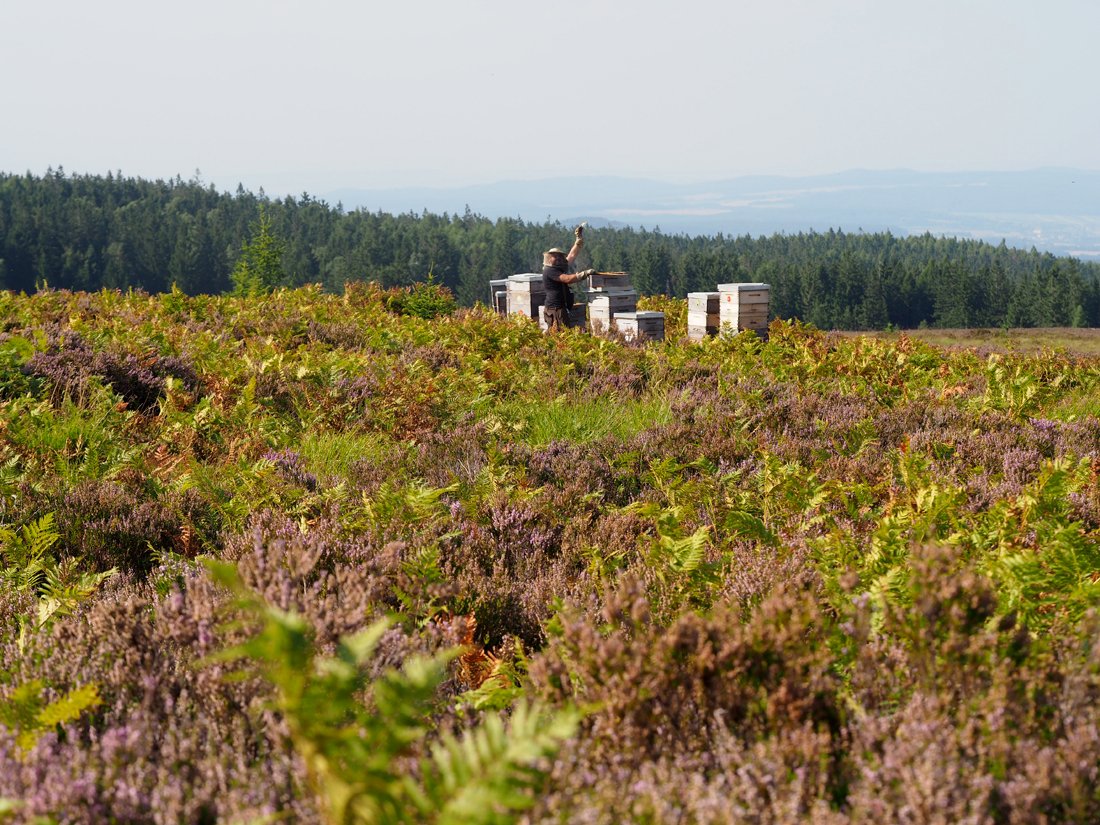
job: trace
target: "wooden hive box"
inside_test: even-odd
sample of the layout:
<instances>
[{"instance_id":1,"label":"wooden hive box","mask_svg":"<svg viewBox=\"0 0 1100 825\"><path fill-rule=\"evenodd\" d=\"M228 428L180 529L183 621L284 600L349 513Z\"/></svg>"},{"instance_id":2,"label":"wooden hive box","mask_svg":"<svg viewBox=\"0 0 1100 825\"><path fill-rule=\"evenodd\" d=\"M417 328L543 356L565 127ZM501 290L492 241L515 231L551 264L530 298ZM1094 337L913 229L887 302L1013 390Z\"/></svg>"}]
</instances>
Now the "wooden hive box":
<instances>
[{"instance_id":1,"label":"wooden hive box","mask_svg":"<svg viewBox=\"0 0 1100 825\"><path fill-rule=\"evenodd\" d=\"M767 318L760 319L744 320L735 325L730 323L723 323L719 329L723 332L728 332L732 334L748 330L753 330L761 334L766 332L769 326Z\"/></svg>"},{"instance_id":2,"label":"wooden hive box","mask_svg":"<svg viewBox=\"0 0 1100 825\"><path fill-rule=\"evenodd\" d=\"M698 311L689 309L687 315L687 329L690 336L695 330L701 335L712 335L717 334L721 325L721 319L719 311L712 312Z\"/></svg>"},{"instance_id":3,"label":"wooden hive box","mask_svg":"<svg viewBox=\"0 0 1100 825\"><path fill-rule=\"evenodd\" d=\"M734 284L719 284L718 289L721 295L721 301L723 305L728 303L745 304L752 304L759 303L768 304L770 300L770 285L762 283L738 283Z\"/></svg>"},{"instance_id":4,"label":"wooden hive box","mask_svg":"<svg viewBox=\"0 0 1100 825\"><path fill-rule=\"evenodd\" d=\"M719 284L720 300L720 321L722 329L737 332L751 329L762 332L767 330L770 310L770 285L762 283L747 283L743 284Z\"/></svg>"},{"instance_id":5,"label":"wooden hive box","mask_svg":"<svg viewBox=\"0 0 1100 825\"><path fill-rule=\"evenodd\" d=\"M542 275L535 273L527 273L510 276L507 280L506 304L508 315L521 314L537 320L541 314L540 310L545 301L545 292L542 281Z\"/></svg>"},{"instance_id":6,"label":"wooden hive box","mask_svg":"<svg viewBox=\"0 0 1100 825\"><path fill-rule=\"evenodd\" d=\"M651 311L637 311L633 312L615 313L613 317L614 327L629 340L664 340L664 325L665 317L663 312Z\"/></svg>"},{"instance_id":7,"label":"wooden hive box","mask_svg":"<svg viewBox=\"0 0 1100 825\"><path fill-rule=\"evenodd\" d=\"M632 289L632 283L629 273L624 273L620 275L597 274L591 276L588 281L589 287L589 291L596 292L605 290L622 289Z\"/></svg>"},{"instance_id":8,"label":"wooden hive box","mask_svg":"<svg viewBox=\"0 0 1100 825\"><path fill-rule=\"evenodd\" d=\"M718 331L716 330L712 332L707 328L689 327L687 330L687 336L690 341L699 341L717 335Z\"/></svg>"},{"instance_id":9,"label":"wooden hive box","mask_svg":"<svg viewBox=\"0 0 1100 825\"><path fill-rule=\"evenodd\" d=\"M608 331L611 325L611 312L606 308L598 308L589 303L588 306L588 323L590 330L594 333L602 333Z\"/></svg>"},{"instance_id":10,"label":"wooden hive box","mask_svg":"<svg viewBox=\"0 0 1100 825\"><path fill-rule=\"evenodd\" d=\"M623 312L630 312L636 310L638 294L634 289L624 289L622 290L609 290L604 292L590 293L588 297L588 306L601 314L605 312L612 314Z\"/></svg>"},{"instance_id":11,"label":"wooden hive box","mask_svg":"<svg viewBox=\"0 0 1100 825\"><path fill-rule=\"evenodd\" d=\"M762 322L766 324L769 317L769 304L751 304L743 306L723 304L719 317L721 324L729 324L735 327L745 324L752 324Z\"/></svg>"},{"instance_id":12,"label":"wooden hive box","mask_svg":"<svg viewBox=\"0 0 1100 825\"><path fill-rule=\"evenodd\" d=\"M709 314L712 313L717 314L719 310L721 292L713 291L715 292L694 292L688 293L687 300L689 314L693 312Z\"/></svg>"}]
</instances>

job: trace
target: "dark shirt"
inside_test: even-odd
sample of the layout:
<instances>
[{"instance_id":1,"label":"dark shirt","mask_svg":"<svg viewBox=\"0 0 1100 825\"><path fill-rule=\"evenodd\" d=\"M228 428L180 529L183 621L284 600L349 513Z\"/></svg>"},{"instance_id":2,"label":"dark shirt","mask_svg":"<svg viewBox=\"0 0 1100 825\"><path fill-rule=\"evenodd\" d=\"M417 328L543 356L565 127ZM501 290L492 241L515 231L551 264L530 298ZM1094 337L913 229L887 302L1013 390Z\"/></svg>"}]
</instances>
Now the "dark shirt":
<instances>
[{"instance_id":1,"label":"dark shirt","mask_svg":"<svg viewBox=\"0 0 1100 825\"><path fill-rule=\"evenodd\" d=\"M546 264L542 271L542 280L546 296L544 307L549 308L571 308L573 304L573 297L568 285L561 282L560 277L566 274L568 268L560 268Z\"/></svg>"}]
</instances>

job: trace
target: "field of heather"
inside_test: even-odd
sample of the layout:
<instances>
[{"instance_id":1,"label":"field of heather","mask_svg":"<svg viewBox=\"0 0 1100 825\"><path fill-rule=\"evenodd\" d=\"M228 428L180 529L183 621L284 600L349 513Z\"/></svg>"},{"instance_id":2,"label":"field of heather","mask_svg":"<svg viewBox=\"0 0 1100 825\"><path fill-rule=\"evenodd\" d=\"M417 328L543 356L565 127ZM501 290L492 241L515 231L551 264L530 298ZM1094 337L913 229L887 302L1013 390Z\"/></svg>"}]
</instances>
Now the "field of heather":
<instances>
[{"instance_id":1,"label":"field of heather","mask_svg":"<svg viewBox=\"0 0 1100 825\"><path fill-rule=\"evenodd\" d=\"M912 336L839 336L776 321L766 342L750 334L689 344L677 335L684 307L668 301L670 341L640 347L572 332L543 336L533 323L460 309L431 285L403 292L351 285L342 297L306 288L256 299L46 291L31 297L0 293L0 821L18 822L591 823L1090 823L1100 819L1100 358L1054 340L1022 349L962 338L942 348Z\"/></svg>"}]
</instances>

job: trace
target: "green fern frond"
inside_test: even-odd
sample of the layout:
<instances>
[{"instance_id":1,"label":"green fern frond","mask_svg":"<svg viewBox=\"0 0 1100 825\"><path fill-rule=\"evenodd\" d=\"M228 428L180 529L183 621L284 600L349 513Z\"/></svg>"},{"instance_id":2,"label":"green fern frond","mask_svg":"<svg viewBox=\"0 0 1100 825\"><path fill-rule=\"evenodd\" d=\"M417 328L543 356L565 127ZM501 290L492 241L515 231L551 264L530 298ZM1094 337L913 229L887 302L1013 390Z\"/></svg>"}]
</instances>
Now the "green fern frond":
<instances>
[{"instance_id":1,"label":"green fern frond","mask_svg":"<svg viewBox=\"0 0 1100 825\"><path fill-rule=\"evenodd\" d=\"M697 569L703 561L709 532L709 527L701 526L692 535L682 538L676 538L666 535L660 536L660 545L664 553L670 568L677 573L691 572Z\"/></svg>"},{"instance_id":2,"label":"green fern frond","mask_svg":"<svg viewBox=\"0 0 1100 825\"><path fill-rule=\"evenodd\" d=\"M48 553L51 547L59 540L60 536L55 526L54 513L47 513L35 521L22 526L18 531L7 529L0 530L0 557L3 561L4 575L18 587L22 589L30 589L38 586L49 560Z\"/></svg>"},{"instance_id":3,"label":"green fern frond","mask_svg":"<svg viewBox=\"0 0 1100 825\"><path fill-rule=\"evenodd\" d=\"M3 797L0 797L0 821L3 821L18 813L26 804L21 801Z\"/></svg>"},{"instance_id":4,"label":"green fern frond","mask_svg":"<svg viewBox=\"0 0 1100 825\"><path fill-rule=\"evenodd\" d=\"M574 731L577 720L572 712L551 716L519 705L507 730L496 715L461 739L445 736L432 750L420 778L408 773L403 762L414 746L430 734L430 715L454 651L430 657L413 656L400 668L371 679L365 666L391 624L384 619L360 633L342 640L334 657L318 656L309 627L300 617L269 607L246 589L232 565L211 563L212 573L238 595L240 605L262 621L261 629L248 642L216 656L220 660L250 658L275 689L275 703L286 719L292 743L305 765L310 784L323 801L324 816L328 822L378 825L416 821L447 823L512 822L507 813L531 806L533 790L541 774L536 765Z\"/></svg>"},{"instance_id":5,"label":"green fern frond","mask_svg":"<svg viewBox=\"0 0 1100 825\"><path fill-rule=\"evenodd\" d=\"M425 520L440 513L441 505L440 501L443 495L451 493L458 489L458 485L454 484L441 488L434 488L421 484L414 484L407 489L404 496L406 504L418 520Z\"/></svg>"},{"instance_id":6,"label":"green fern frond","mask_svg":"<svg viewBox=\"0 0 1100 825\"><path fill-rule=\"evenodd\" d=\"M43 704L41 695L45 685L39 680L32 680L15 688L4 700L0 701L0 723L13 730L21 730L32 727Z\"/></svg>"},{"instance_id":7,"label":"green fern frond","mask_svg":"<svg viewBox=\"0 0 1100 825\"><path fill-rule=\"evenodd\" d=\"M498 716L490 715L480 727L465 734L459 739L449 735L432 747L431 759L423 765L426 794L420 801L423 813L438 812L436 821L442 825L492 825L514 821L513 812L529 808L534 802L533 793L543 775L537 764L539 760L554 754L562 742L572 736L579 720L576 712L568 711L548 716L540 706L519 702L507 728Z\"/></svg>"},{"instance_id":8,"label":"green fern frond","mask_svg":"<svg viewBox=\"0 0 1100 825\"><path fill-rule=\"evenodd\" d=\"M746 510L734 510L727 514L725 524L727 530L740 537L757 540L767 546L773 547L778 545L779 541L775 533L769 529L762 519Z\"/></svg>"},{"instance_id":9,"label":"green fern frond","mask_svg":"<svg viewBox=\"0 0 1100 825\"><path fill-rule=\"evenodd\" d=\"M22 543L25 549L32 557L39 558L44 557L49 550L59 539L60 535L55 527L55 515L51 512L45 514L36 521L22 527Z\"/></svg>"},{"instance_id":10,"label":"green fern frond","mask_svg":"<svg viewBox=\"0 0 1100 825\"><path fill-rule=\"evenodd\" d=\"M74 721L87 710L101 703L97 686L90 684L77 688L48 704L43 701L44 684L37 679L17 687L5 700L0 701L0 723L16 733L16 740L21 749L25 751L32 749L40 736L57 725Z\"/></svg>"},{"instance_id":11,"label":"green fern frond","mask_svg":"<svg viewBox=\"0 0 1100 825\"><path fill-rule=\"evenodd\" d=\"M92 683L72 690L60 698L42 708L37 715L38 724L44 729L76 720L85 711L102 704L96 684Z\"/></svg>"}]
</instances>

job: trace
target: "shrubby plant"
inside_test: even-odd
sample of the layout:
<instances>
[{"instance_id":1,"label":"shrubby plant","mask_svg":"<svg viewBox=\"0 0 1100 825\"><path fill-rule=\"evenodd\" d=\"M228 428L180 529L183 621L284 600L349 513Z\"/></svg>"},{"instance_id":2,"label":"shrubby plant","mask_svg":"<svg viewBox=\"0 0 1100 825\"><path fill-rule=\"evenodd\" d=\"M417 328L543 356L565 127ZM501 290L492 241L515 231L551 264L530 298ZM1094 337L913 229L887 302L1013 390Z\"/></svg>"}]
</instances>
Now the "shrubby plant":
<instances>
[{"instance_id":1,"label":"shrubby plant","mask_svg":"<svg viewBox=\"0 0 1100 825\"><path fill-rule=\"evenodd\" d=\"M448 823L493 823L513 821L509 813L530 807L541 776L536 762L553 754L574 729L575 715L565 711L551 716L538 706L516 705L507 728L495 714L459 738L444 734L421 761L419 777L401 766L402 757L428 733L427 716L437 690L445 675L446 654L408 660L400 672L390 671L370 681L365 666L389 626L385 620L339 642L335 657L317 657L308 629L299 617L264 605L249 594L231 567L213 566L216 576L236 592L244 606L263 620L259 632L244 644L223 653L223 657L253 660L276 689L275 707L285 716L292 744L304 763L309 784L320 794L323 819L333 823L400 823L412 821Z\"/></svg>"},{"instance_id":2,"label":"shrubby plant","mask_svg":"<svg viewBox=\"0 0 1100 825\"><path fill-rule=\"evenodd\" d=\"M946 350L905 335L851 338L777 320L767 334L638 347L585 335L543 336L534 324L477 309L446 314L446 294L352 284L339 296L308 288L238 297L59 292L3 297L8 322L0 349L0 706L0 807L18 822L43 817L80 822L322 821L343 816L542 822L1092 822L1100 819L1097 618L1100 596L1100 423L1093 397L1100 380L1097 360L1057 350L1034 355L994 352L988 340ZM197 557L233 562L250 604L242 609ZM575 705L586 709L575 736L563 737Z\"/></svg>"}]
</instances>

